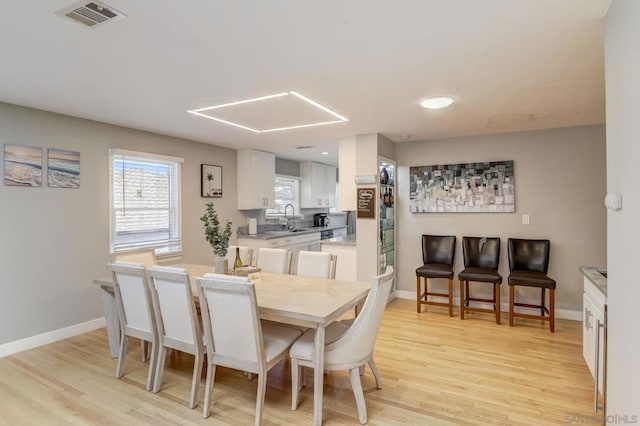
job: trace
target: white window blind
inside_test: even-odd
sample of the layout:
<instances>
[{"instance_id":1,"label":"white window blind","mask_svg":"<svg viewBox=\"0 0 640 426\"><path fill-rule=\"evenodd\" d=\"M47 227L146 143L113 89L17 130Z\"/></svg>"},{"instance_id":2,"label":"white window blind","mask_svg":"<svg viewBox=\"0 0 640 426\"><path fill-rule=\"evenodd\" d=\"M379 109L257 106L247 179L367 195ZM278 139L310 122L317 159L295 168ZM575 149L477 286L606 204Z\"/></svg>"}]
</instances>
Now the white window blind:
<instances>
[{"instance_id":1,"label":"white window blind","mask_svg":"<svg viewBox=\"0 0 640 426\"><path fill-rule=\"evenodd\" d=\"M154 248L157 254L180 252L182 248L181 239L181 183L181 164L184 159L137 152L118 150L110 150L110 195L111 253L142 248Z\"/></svg>"},{"instance_id":2,"label":"white window blind","mask_svg":"<svg viewBox=\"0 0 640 426\"><path fill-rule=\"evenodd\" d=\"M275 209L266 209L265 216L268 218L282 217L285 213L285 207L289 204L293 204L295 213L299 214L299 178L286 176L275 176ZM293 214L289 208L289 215Z\"/></svg>"}]
</instances>

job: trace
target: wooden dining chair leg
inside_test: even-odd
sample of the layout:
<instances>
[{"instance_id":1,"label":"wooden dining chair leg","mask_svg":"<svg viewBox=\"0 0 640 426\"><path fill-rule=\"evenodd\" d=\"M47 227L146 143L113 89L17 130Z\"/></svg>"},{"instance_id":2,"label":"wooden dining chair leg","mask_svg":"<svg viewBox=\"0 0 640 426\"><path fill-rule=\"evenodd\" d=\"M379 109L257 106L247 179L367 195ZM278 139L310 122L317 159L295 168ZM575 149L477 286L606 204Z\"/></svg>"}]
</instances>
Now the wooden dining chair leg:
<instances>
[{"instance_id":1,"label":"wooden dining chair leg","mask_svg":"<svg viewBox=\"0 0 640 426\"><path fill-rule=\"evenodd\" d=\"M200 383L200 378L202 373L203 365L203 361L204 353L196 353L195 356L194 366L192 380L191 393L189 405L189 408L193 409L197 406L198 398L198 394Z\"/></svg>"},{"instance_id":2,"label":"wooden dining chair leg","mask_svg":"<svg viewBox=\"0 0 640 426\"><path fill-rule=\"evenodd\" d=\"M146 390L152 390L154 383L155 372L157 360L158 352L158 347L157 342L153 341L151 345L151 350L149 364L149 368L146 387Z\"/></svg>"},{"instance_id":3,"label":"wooden dining chair leg","mask_svg":"<svg viewBox=\"0 0 640 426\"><path fill-rule=\"evenodd\" d=\"M368 363L371 369L375 379L376 383L376 387L377 389L381 389L381 379L379 373L379 372L375 363L373 357L371 357Z\"/></svg>"},{"instance_id":4,"label":"wooden dining chair leg","mask_svg":"<svg viewBox=\"0 0 640 426\"><path fill-rule=\"evenodd\" d=\"M350 374L351 384L354 395L356 402L359 419L360 423L363 424L367 423L367 417L366 408L363 391L359 374L357 368L350 369Z\"/></svg>"},{"instance_id":5,"label":"wooden dining chair leg","mask_svg":"<svg viewBox=\"0 0 640 426\"><path fill-rule=\"evenodd\" d=\"M205 394L203 404L203 418L208 418L210 414L210 410L211 400L215 375L216 366L213 364L208 364L207 369L206 381L205 386Z\"/></svg>"},{"instance_id":6,"label":"wooden dining chair leg","mask_svg":"<svg viewBox=\"0 0 640 426\"><path fill-rule=\"evenodd\" d=\"M550 319L549 317L550 325L550 332L555 332L555 289L550 289L549 299L549 311ZM598 332L597 329L596 332Z\"/></svg>"},{"instance_id":7,"label":"wooden dining chair leg","mask_svg":"<svg viewBox=\"0 0 640 426\"><path fill-rule=\"evenodd\" d=\"M153 391L154 393L158 392L161 384L167 352L167 348L163 346L159 351L159 354L157 362Z\"/></svg>"},{"instance_id":8,"label":"wooden dining chair leg","mask_svg":"<svg viewBox=\"0 0 640 426\"><path fill-rule=\"evenodd\" d=\"M500 326L501 320L501 302L500 298L501 294L501 286L494 283L494 292L495 306L496 324Z\"/></svg>"},{"instance_id":9,"label":"wooden dining chair leg","mask_svg":"<svg viewBox=\"0 0 640 426\"><path fill-rule=\"evenodd\" d=\"M257 391L256 404L255 425L259 426L263 424L263 410L265 399L266 388L267 376L266 372L258 374L258 384Z\"/></svg>"},{"instance_id":10,"label":"wooden dining chair leg","mask_svg":"<svg viewBox=\"0 0 640 426\"><path fill-rule=\"evenodd\" d=\"M541 310L541 316L543 316L544 318L545 313L544 309L545 305L545 298L546 300L545 293L545 287L541 288L541 304L540 302Z\"/></svg>"},{"instance_id":11,"label":"wooden dining chair leg","mask_svg":"<svg viewBox=\"0 0 640 426\"><path fill-rule=\"evenodd\" d=\"M465 288L464 281L460 279L460 297L459 295L460 301L460 316L461 320L464 320L466 300L465 297Z\"/></svg>"},{"instance_id":12,"label":"wooden dining chair leg","mask_svg":"<svg viewBox=\"0 0 640 426\"><path fill-rule=\"evenodd\" d=\"M514 286L510 285L509 288L509 326L513 326L514 324L513 320L514 306Z\"/></svg>"},{"instance_id":13,"label":"wooden dining chair leg","mask_svg":"<svg viewBox=\"0 0 640 426\"><path fill-rule=\"evenodd\" d=\"M116 378L122 378L124 370L124 365L126 354L128 338L124 333L121 333L121 338L120 347L117 366L116 371Z\"/></svg>"},{"instance_id":14,"label":"wooden dining chair leg","mask_svg":"<svg viewBox=\"0 0 640 426\"><path fill-rule=\"evenodd\" d=\"M420 313L421 311L421 278L420 276L416 276L417 296L416 301L417 299L417 313Z\"/></svg>"},{"instance_id":15,"label":"wooden dining chair leg","mask_svg":"<svg viewBox=\"0 0 640 426\"><path fill-rule=\"evenodd\" d=\"M453 318L453 280L449 278L448 283L448 287L449 305L449 316Z\"/></svg>"}]
</instances>

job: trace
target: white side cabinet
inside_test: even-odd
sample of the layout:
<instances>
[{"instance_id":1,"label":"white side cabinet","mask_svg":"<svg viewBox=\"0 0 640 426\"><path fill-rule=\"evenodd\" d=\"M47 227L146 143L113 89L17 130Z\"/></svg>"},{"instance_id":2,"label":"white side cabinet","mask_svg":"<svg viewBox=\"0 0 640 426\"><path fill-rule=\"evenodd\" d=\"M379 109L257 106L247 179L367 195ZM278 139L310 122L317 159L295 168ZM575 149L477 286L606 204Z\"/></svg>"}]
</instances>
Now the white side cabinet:
<instances>
[{"instance_id":1,"label":"white side cabinet","mask_svg":"<svg viewBox=\"0 0 640 426\"><path fill-rule=\"evenodd\" d=\"M603 390L604 355L604 331L598 324L605 324L604 311L604 307L606 303L606 298L586 276L584 279L583 302L583 355L592 375L595 380L596 368L596 363L598 366L598 390L601 394Z\"/></svg>"},{"instance_id":2,"label":"white side cabinet","mask_svg":"<svg viewBox=\"0 0 640 426\"><path fill-rule=\"evenodd\" d=\"M335 207L336 173L336 168L331 166L313 162L300 162L300 174L302 179L300 189L301 193L300 208Z\"/></svg>"},{"instance_id":3,"label":"white side cabinet","mask_svg":"<svg viewBox=\"0 0 640 426\"><path fill-rule=\"evenodd\" d=\"M274 208L275 204L275 154L256 150L241 150L237 152L237 201L238 209L242 210Z\"/></svg>"}]
</instances>

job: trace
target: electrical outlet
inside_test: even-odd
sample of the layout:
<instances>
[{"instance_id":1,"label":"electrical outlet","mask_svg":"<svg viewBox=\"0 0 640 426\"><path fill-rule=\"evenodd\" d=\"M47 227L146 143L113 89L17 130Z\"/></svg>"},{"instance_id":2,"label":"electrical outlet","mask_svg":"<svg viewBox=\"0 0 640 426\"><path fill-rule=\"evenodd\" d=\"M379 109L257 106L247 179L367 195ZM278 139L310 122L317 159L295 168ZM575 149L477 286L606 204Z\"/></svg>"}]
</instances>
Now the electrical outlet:
<instances>
[{"instance_id":1,"label":"electrical outlet","mask_svg":"<svg viewBox=\"0 0 640 426\"><path fill-rule=\"evenodd\" d=\"M530 215L528 214L523 214L522 217L522 224L525 225L529 225L530 223Z\"/></svg>"}]
</instances>

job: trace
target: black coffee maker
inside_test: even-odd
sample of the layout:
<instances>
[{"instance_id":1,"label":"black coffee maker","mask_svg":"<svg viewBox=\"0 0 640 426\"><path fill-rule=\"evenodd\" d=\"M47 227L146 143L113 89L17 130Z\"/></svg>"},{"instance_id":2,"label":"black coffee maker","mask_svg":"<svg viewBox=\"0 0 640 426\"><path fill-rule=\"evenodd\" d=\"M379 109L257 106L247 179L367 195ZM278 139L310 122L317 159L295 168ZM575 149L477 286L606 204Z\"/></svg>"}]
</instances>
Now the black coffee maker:
<instances>
[{"instance_id":1,"label":"black coffee maker","mask_svg":"<svg viewBox=\"0 0 640 426\"><path fill-rule=\"evenodd\" d=\"M314 214L314 227L324 227L329 225L330 221L328 217L327 213L318 213Z\"/></svg>"}]
</instances>

